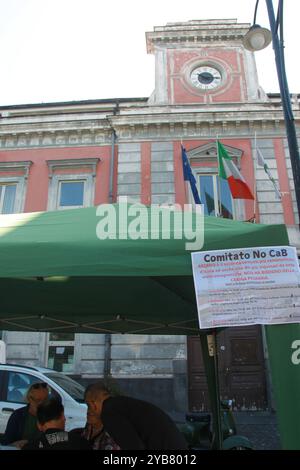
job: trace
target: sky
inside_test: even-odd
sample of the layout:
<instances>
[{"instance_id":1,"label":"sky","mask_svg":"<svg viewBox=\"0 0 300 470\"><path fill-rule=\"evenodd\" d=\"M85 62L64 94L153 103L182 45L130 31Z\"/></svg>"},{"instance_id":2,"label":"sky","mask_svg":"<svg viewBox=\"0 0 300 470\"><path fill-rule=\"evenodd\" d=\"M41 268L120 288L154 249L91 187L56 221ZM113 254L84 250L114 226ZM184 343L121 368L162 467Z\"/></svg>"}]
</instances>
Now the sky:
<instances>
[{"instance_id":1,"label":"sky","mask_svg":"<svg viewBox=\"0 0 300 470\"><path fill-rule=\"evenodd\" d=\"M112 98L149 97L154 89L154 56L147 54L146 48L145 31L153 31L153 26L163 26L170 22L177 22L202 19L235 18L240 22L252 23L256 0L61 0L0 0L0 106L20 104ZM286 68L290 92L300 93L298 37L300 5L299 0L285 0L284 5L284 32ZM270 45L267 49L255 53L260 84L266 92L279 92L273 49ZM266 5L264 0L260 0L256 22L262 26L269 27ZM274 8L277 9L277 0L273 0Z\"/></svg>"}]
</instances>

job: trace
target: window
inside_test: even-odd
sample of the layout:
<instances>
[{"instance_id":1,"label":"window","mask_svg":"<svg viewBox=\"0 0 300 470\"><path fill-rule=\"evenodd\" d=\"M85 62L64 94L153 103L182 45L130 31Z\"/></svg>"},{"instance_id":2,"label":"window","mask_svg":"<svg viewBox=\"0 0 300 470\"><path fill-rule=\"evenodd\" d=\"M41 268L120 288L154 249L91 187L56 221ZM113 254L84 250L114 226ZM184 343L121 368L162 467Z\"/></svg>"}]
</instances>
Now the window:
<instances>
[{"instance_id":1,"label":"window","mask_svg":"<svg viewBox=\"0 0 300 470\"><path fill-rule=\"evenodd\" d=\"M100 159L98 158L85 158L81 159L53 160L47 160L50 180L49 187L48 210L60 210L83 207L87 207L93 205L94 201L94 197L96 170L97 165Z\"/></svg>"},{"instance_id":2,"label":"window","mask_svg":"<svg viewBox=\"0 0 300 470\"><path fill-rule=\"evenodd\" d=\"M233 219L238 220L245 220L245 207L244 200L240 199L233 199L227 181L218 177L218 163L216 142L210 142L191 149L187 153L192 169L197 181L197 185L201 201L204 206L204 213L208 215ZM225 145L226 150L230 156L236 163L238 167L243 151L237 148ZM190 191L189 200L193 204L193 198Z\"/></svg>"},{"instance_id":3,"label":"window","mask_svg":"<svg viewBox=\"0 0 300 470\"><path fill-rule=\"evenodd\" d=\"M200 191L199 193L201 201L204 206L204 211L205 215L220 216L231 219L235 218L234 215L234 207L229 187L227 181L221 178L217 175L205 174L198 174L198 183Z\"/></svg>"},{"instance_id":4,"label":"window","mask_svg":"<svg viewBox=\"0 0 300 470\"><path fill-rule=\"evenodd\" d=\"M20 403L26 403L26 395L30 386L35 383L42 382L44 381L38 377L29 374L18 372L10 371L12 372L8 372L8 377L7 396L6 400L9 402ZM55 396L55 391L48 385L49 394Z\"/></svg>"},{"instance_id":5,"label":"window","mask_svg":"<svg viewBox=\"0 0 300 470\"><path fill-rule=\"evenodd\" d=\"M18 213L23 211L24 209L27 181L32 163L31 161L20 161L18 162L0 162L0 214Z\"/></svg>"},{"instance_id":6,"label":"window","mask_svg":"<svg viewBox=\"0 0 300 470\"><path fill-rule=\"evenodd\" d=\"M59 184L58 208L63 208L65 207L67 208L82 207L84 204L84 191L85 181L62 181Z\"/></svg>"},{"instance_id":7,"label":"window","mask_svg":"<svg viewBox=\"0 0 300 470\"><path fill-rule=\"evenodd\" d=\"M0 212L1 214L5 214L14 213L15 211L15 204L16 196L17 184L15 183L1 184L0 182Z\"/></svg>"},{"instance_id":8,"label":"window","mask_svg":"<svg viewBox=\"0 0 300 470\"><path fill-rule=\"evenodd\" d=\"M52 177L50 189L48 205L48 210L60 210L84 207L87 207L93 205L94 193L94 183L92 175L56 175Z\"/></svg>"},{"instance_id":9,"label":"window","mask_svg":"<svg viewBox=\"0 0 300 470\"><path fill-rule=\"evenodd\" d=\"M50 373L46 372L45 375L66 391L73 399L79 402L84 403L84 393L85 389L78 383L73 380L69 377L68 376L51 372Z\"/></svg>"},{"instance_id":10,"label":"window","mask_svg":"<svg viewBox=\"0 0 300 470\"><path fill-rule=\"evenodd\" d=\"M30 385L34 382L34 378L26 374L14 372L9 372L8 382L7 397L7 401L11 402L24 403L27 391Z\"/></svg>"},{"instance_id":11,"label":"window","mask_svg":"<svg viewBox=\"0 0 300 470\"><path fill-rule=\"evenodd\" d=\"M75 335L72 333L49 333L48 350L48 367L57 371L66 373L74 371L74 353Z\"/></svg>"}]
</instances>

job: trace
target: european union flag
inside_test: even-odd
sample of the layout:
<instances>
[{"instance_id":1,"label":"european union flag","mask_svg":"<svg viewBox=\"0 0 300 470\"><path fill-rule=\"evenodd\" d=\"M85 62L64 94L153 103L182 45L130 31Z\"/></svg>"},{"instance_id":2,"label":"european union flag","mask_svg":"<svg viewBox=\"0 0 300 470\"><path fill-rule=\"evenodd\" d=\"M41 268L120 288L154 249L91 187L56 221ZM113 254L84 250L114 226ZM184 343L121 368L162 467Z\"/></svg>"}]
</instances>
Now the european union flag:
<instances>
[{"instance_id":1,"label":"european union flag","mask_svg":"<svg viewBox=\"0 0 300 470\"><path fill-rule=\"evenodd\" d=\"M191 190L194 198L195 204L201 204L201 202L197 188L196 184L196 180L192 172L187 155L185 149L181 145L183 168L184 180L189 182L190 184Z\"/></svg>"}]
</instances>

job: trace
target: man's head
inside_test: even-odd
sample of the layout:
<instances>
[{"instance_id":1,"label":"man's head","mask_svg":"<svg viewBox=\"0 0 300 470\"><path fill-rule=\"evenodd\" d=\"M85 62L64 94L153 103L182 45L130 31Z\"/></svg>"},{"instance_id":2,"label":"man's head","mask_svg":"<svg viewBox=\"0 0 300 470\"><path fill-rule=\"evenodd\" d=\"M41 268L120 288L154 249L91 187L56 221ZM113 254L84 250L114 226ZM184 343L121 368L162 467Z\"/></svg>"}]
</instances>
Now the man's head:
<instances>
[{"instance_id":1,"label":"man's head","mask_svg":"<svg viewBox=\"0 0 300 470\"><path fill-rule=\"evenodd\" d=\"M110 397L110 394L106 386L101 382L97 382L89 385L86 389L84 398L86 403L88 407L87 414L87 420L88 424L94 425L98 424L101 420L101 415L102 411L103 403L106 399Z\"/></svg>"},{"instance_id":2,"label":"man's head","mask_svg":"<svg viewBox=\"0 0 300 470\"><path fill-rule=\"evenodd\" d=\"M29 405L29 413L35 416L37 412L37 407L48 398L48 388L46 383L42 382L40 383L35 383L31 385L27 392L26 398Z\"/></svg>"},{"instance_id":3,"label":"man's head","mask_svg":"<svg viewBox=\"0 0 300 470\"><path fill-rule=\"evenodd\" d=\"M44 432L48 429L54 428L64 430L65 424L64 408L61 402L54 398L50 398L45 401L38 406L37 411L37 423L39 430Z\"/></svg>"}]
</instances>

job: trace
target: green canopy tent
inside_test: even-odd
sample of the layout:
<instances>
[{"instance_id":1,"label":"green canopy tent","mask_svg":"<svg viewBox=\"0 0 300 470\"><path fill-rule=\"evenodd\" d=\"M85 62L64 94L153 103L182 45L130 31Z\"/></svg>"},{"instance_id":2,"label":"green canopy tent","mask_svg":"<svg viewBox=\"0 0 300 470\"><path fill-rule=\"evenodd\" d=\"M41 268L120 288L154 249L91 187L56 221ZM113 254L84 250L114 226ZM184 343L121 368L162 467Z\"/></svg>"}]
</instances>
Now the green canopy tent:
<instances>
[{"instance_id":1,"label":"green canopy tent","mask_svg":"<svg viewBox=\"0 0 300 470\"><path fill-rule=\"evenodd\" d=\"M53 212L5 215L0 217L0 328L6 330L67 332L165 334L207 335L207 331L199 331L190 252L186 250L186 239L176 238L176 224L171 216L171 228L168 239L164 239L166 233L164 229L151 231L151 207L143 209L143 222L140 226L140 239L125 238L130 220L124 216L121 205L107 205L110 215L116 215L116 226L106 226L110 238L98 239L97 227L101 219L95 207ZM202 250L224 249L289 244L286 230L284 225L263 225L240 222L212 217L204 217L204 242ZM213 413L218 425L217 389L213 385L217 375L212 360L209 356L205 335L202 346L207 369ZM198 228L196 214L192 214L192 229ZM168 209L163 209L161 213L165 215L171 213Z\"/></svg>"}]
</instances>

